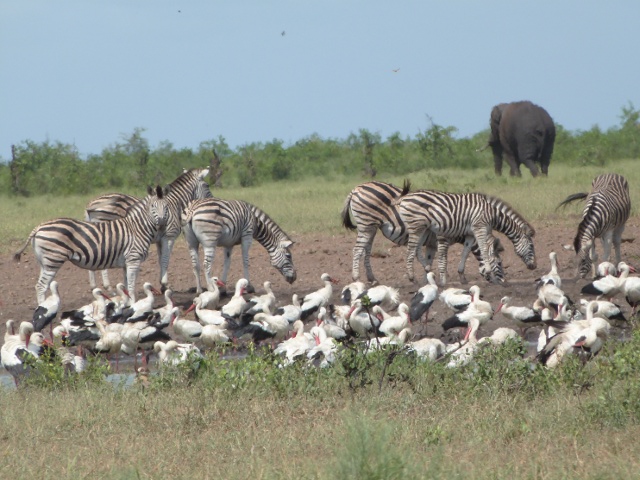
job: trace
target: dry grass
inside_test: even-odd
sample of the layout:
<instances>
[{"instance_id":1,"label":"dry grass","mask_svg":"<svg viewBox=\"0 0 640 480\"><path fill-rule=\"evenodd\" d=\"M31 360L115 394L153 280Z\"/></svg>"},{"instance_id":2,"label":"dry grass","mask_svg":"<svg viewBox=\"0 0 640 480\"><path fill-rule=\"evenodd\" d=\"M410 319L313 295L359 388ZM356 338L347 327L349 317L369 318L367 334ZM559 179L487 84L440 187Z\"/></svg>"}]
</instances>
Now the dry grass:
<instances>
[{"instance_id":1,"label":"dry grass","mask_svg":"<svg viewBox=\"0 0 640 480\"><path fill-rule=\"evenodd\" d=\"M395 478L399 479L446 478L637 478L640 459L639 407L623 409L621 397L640 392L637 380L599 385L606 372L622 371L603 357L584 368L576 362L553 374L539 369L524 375L509 373L506 354L478 360L478 366L453 372L438 365L417 364L409 359L395 360L381 389L376 382L351 390L340 366L326 372L296 368L284 373L262 357L250 357L242 369L215 362L202 374L188 381L154 380L151 387L116 390L106 385L53 391L36 387L14 392L0 392L1 428L0 472L19 472L11 478L319 478ZM636 353L621 353L626 365L637 369ZM378 379L380 363L369 364L371 379ZM633 349L637 349L640 337L635 335ZM517 389L508 383L522 379ZM487 374L488 366L502 373ZM589 389L577 388L575 384L592 385ZM242 381L241 371L252 373ZM604 414L598 409L604 405L609 411ZM610 399L604 391L614 392Z\"/></svg>"},{"instance_id":2,"label":"dry grass","mask_svg":"<svg viewBox=\"0 0 640 480\"><path fill-rule=\"evenodd\" d=\"M580 217L583 204L579 202L560 211L555 210L557 204L573 192L589 191L592 179L600 173L614 171L624 175L632 186L640 184L640 173L636 167L636 161L631 160L617 162L608 168L588 166L577 168L564 165L553 166L550 177L535 179L525 173L522 178L495 177L493 173L479 170L443 170L418 172L410 177L414 189L425 188L457 192L478 191L498 196L508 202L530 221L550 224L569 215ZM360 178L328 177L323 179L309 179L297 182L277 182L251 188L233 188L216 191L214 195L230 199L241 199L255 204L266 212L291 235L314 233L336 234L342 231L340 213L346 196L353 187L367 180ZM0 252L8 253L16 249L26 238L31 229L42 221L64 216L76 218L84 218L84 205L97 194L83 196L73 196L57 198L48 196L28 198L3 197L0 203L0 216L3 220L3 233L0 239ZM632 205L640 205L640 191L631 187ZM401 185L404 177L390 177L379 179Z\"/></svg>"}]
</instances>

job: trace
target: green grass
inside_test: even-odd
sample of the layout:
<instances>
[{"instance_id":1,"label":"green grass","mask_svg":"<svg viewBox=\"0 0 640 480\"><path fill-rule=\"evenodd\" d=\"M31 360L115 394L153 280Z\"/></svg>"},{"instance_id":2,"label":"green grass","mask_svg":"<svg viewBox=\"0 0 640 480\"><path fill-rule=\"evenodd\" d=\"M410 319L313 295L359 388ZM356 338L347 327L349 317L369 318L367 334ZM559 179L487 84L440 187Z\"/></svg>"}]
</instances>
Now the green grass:
<instances>
[{"instance_id":1,"label":"green grass","mask_svg":"<svg viewBox=\"0 0 640 480\"><path fill-rule=\"evenodd\" d=\"M508 202L526 218L534 224L539 221L552 222L569 214L581 215L582 208L581 201L560 211L555 210L558 203L572 193L589 191L592 179L600 173L615 172L624 175L632 186L640 184L640 171L636 168L637 160L616 162L608 167L585 166L578 169L564 165L552 166L550 177L533 179L526 170L521 178L497 177L489 170L443 170L418 172L410 177L414 189L422 188L461 192L478 191L498 196ZM296 182L278 182L250 188L231 188L214 191L214 195L224 198L245 200L261 208L292 236L315 233L322 234L335 234L343 231L340 222L340 214L345 198L351 189L366 180L358 177L348 178L328 174L327 178L309 179ZM59 197L46 196L29 198L1 197L0 206L0 217L2 221L2 235L0 239L0 251L6 253L15 249L25 240L31 229L43 221L64 216L83 219L85 204L100 193L90 195ZM640 193L638 189L631 188L632 206L640 204ZM378 179L401 185L405 177L387 177Z\"/></svg>"},{"instance_id":2,"label":"green grass","mask_svg":"<svg viewBox=\"0 0 640 480\"><path fill-rule=\"evenodd\" d=\"M211 355L195 374L172 370L151 380L150 386L119 390L90 381L44 387L33 377L29 387L15 392L0 391L0 472L18 472L11 478L279 478L420 479L443 478L483 479L506 478L636 478L639 466L640 380L636 373L640 367L640 333L584 366L578 361L569 361L553 372L518 359L521 347L516 343L480 354L475 365L460 369L445 369L444 362L429 364L405 355L396 356L382 375L388 353L353 357L345 355L333 369L317 370L297 365L280 370L269 355L251 355L243 361L223 361ZM363 381L353 382L355 357Z\"/></svg>"}]
</instances>

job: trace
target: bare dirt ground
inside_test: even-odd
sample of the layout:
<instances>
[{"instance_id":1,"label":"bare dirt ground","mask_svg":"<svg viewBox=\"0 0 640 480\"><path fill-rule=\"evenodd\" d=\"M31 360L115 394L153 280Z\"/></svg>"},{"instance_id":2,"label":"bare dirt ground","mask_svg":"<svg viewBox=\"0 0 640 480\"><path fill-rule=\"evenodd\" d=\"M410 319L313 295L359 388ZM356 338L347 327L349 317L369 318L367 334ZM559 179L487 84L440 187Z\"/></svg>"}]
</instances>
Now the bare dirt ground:
<instances>
[{"instance_id":1,"label":"bare dirt ground","mask_svg":"<svg viewBox=\"0 0 640 480\"><path fill-rule=\"evenodd\" d=\"M470 255L466 269L468 283L465 288L477 283L481 288L483 297L496 309L502 296L510 295L516 304L531 305L537 296L533 280L550 271L548 255L551 251L557 251L564 291L576 302L580 297L580 290L589 280L576 279L576 261L574 252L562 247L572 242L579 219L577 215L551 218L534 224L536 231L536 251L538 268L530 272L514 253L512 244L503 237L504 251L502 257L508 283L503 286L490 284L480 277L475 259ZM270 264L266 251L257 242L252 246L250 256L251 281L258 294L262 293L262 282L270 280L280 306L289 303L293 294L303 295L321 287L320 275L326 271L341 282L334 287L333 303L340 303L340 292L343 286L351 282L352 251L355 241L355 233L346 232L335 236L310 235L298 236L293 252L298 279L290 286ZM28 248L20 263L15 263L9 253L0 257L0 335L4 334L6 320L11 319L22 321L31 319L33 310L36 306L35 285L39 271L32 249ZM399 288L403 302L410 302L412 295L420 285L410 283L405 276L405 247L396 247L379 235L374 245L373 269L380 283ZM185 244L181 238L174 247L169 273L176 304L189 305L195 295L188 290L195 285L190 258ZM57 275L64 310L76 308L91 301L87 272L67 263ZM413 325L416 336L439 336L443 333L440 324L452 314L442 303L436 302L431 308L429 325ZM142 267L138 283L138 295L142 294L142 282L150 281L159 288L159 270L154 246ZM640 241L622 243L622 258L629 263L640 268ZM449 286L460 286L456 269L461 247L453 246L449 253ZM233 292L234 282L243 275L239 247L234 252L227 290ZM480 330L480 336L489 335L495 328L513 325L499 314ZM628 222L623 238L636 239L640 232L640 217L633 217ZM221 272L222 252L218 251L213 274ZM110 272L113 285L121 280L121 272L114 269ZM156 306L163 305L163 297L157 297ZM630 311L622 297L617 301ZM530 331L530 340L538 334L534 331ZM360 278L365 279L364 268Z\"/></svg>"}]
</instances>

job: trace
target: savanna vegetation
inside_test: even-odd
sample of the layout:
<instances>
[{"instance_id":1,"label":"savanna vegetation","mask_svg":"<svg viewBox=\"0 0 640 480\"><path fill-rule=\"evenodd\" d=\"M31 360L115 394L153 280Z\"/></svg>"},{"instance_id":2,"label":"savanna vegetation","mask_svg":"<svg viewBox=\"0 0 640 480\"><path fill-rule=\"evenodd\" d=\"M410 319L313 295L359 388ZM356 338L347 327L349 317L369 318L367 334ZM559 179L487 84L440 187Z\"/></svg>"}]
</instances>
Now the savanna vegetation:
<instances>
[{"instance_id":1,"label":"savanna vegetation","mask_svg":"<svg viewBox=\"0 0 640 480\"><path fill-rule=\"evenodd\" d=\"M384 139L377 133L361 129L344 139L326 139L313 135L288 145L278 138L266 143L251 143L231 149L223 137L202 142L197 149L176 149L168 140L152 148L144 135L144 129L138 128L101 152L82 156L73 145L54 141L36 142L27 139L13 146L12 158L0 161L0 192L21 196L48 194L64 195L106 191L140 192L145 185L170 182L186 167L212 165L211 185L217 187L248 187L286 180L299 180L318 177L334 179L344 176L370 178L392 175L407 175L415 172L454 169L493 171L491 149L478 152L488 141L488 129L469 138L456 138L456 127L438 125L428 118L428 126L412 137L395 133ZM640 157L640 112L631 105L622 108L619 125L604 131L596 126L586 131L571 132L558 125L555 148L551 166L551 173L560 165L569 165L573 167L602 166L612 161Z\"/></svg>"},{"instance_id":2,"label":"savanna vegetation","mask_svg":"<svg viewBox=\"0 0 640 480\"><path fill-rule=\"evenodd\" d=\"M100 379L104 368L96 363L84 375L66 378L58 367L43 365L18 392L0 391L1 471L11 473L11 478L325 478L373 479L492 478L637 478L640 446L636 439L640 431L640 335L637 331L627 343L612 345L585 366L575 356L553 371L522 359L523 346L515 342L481 352L470 366L448 370L444 362L426 363L397 350L367 355L349 348L331 369L306 368L304 362L284 369L268 352L251 352L244 360L226 360L212 352L195 371L192 366L166 370L128 388L116 388Z\"/></svg>"},{"instance_id":3,"label":"savanna vegetation","mask_svg":"<svg viewBox=\"0 0 640 480\"><path fill-rule=\"evenodd\" d=\"M355 479L508 478L637 478L640 466L640 335L636 329L627 342L610 341L596 358L585 364L573 357L553 371L521 358L525 347L518 342L482 351L471 365L447 370L446 362L426 363L397 350L366 355L354 348L347 349L332 369L307 368L304 362L283 369L269 351L250 351L246 359L225 359L220 352L210 352L198 368L169 369L124 389L105 382L106 363L96 360L82 376L66 376L59 365L42 363L19 391L0 388L0 470L6 478L351 478ZM503 197L539 228L565 222L566 212L553 210L570 193L587 190L592 178L606 169L625 175L631 184L632 204L638 206L640 177L636 164L640 154L640 111L624 107L619 128L570 133L560 127L548 179L494 177L490 151L475 152L486 143L487 131L468 139L454 139L455 129L432 125L412 139L393 136L385 140L363 130L344 141L311 138L286 146L280 141L229 149L222 138L201 144L199 151L176 150L168 143L151 150L141 130L99 154L81 158L70 144L23 142L15 146L14 158L0 165L0 186L7 194L0 203L0 252L9 253L41 220L63 216L82 217L84 204L97 192L115 189L141 195L144 183L169 182L184 168L220 161L221 174L215 194L227 198L241 198L261 206L290 234L337 234L340 230L339 213L346 193L356 184L373 176L399 184L409 174L416 187L460 191L482 191ZM568 210L578 215L580 206Z\"/></svg>"}]
</instances>

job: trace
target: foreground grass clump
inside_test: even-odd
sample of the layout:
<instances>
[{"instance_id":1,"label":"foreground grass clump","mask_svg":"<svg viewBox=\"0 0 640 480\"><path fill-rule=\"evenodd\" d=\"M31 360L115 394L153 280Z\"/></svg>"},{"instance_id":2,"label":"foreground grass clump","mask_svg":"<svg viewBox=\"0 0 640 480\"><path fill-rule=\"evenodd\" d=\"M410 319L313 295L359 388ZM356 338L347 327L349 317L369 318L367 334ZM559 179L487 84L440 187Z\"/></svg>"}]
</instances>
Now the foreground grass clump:
<instances>
[{"instance_id":1,"label":"foreground grass clump","mask_svg":"<svg viewBox=\"0 0 640 480\"><path fill-rule=\"evenodd\" d=\"M280 360L265 352L251 352L244 360L226 360L212 353L196 368L168 369L130 388L115 388L105 382L43 384L34 379L29 386L14 392L0 391L0 447L0 471L20 472L21 477L186 478L412 478L636 478L640 461L640 426L640 335L637 331L629 342L608 345L608 350L585 365L573 357L552 372L520 358L522 346L515 342L497 350L484 350L474 363L459 369L446 369L445 362L425 363L397 350L366 355L351 349L330 369L307 368L303 363L280 369Z\"/></svg>"}]
</instances>

